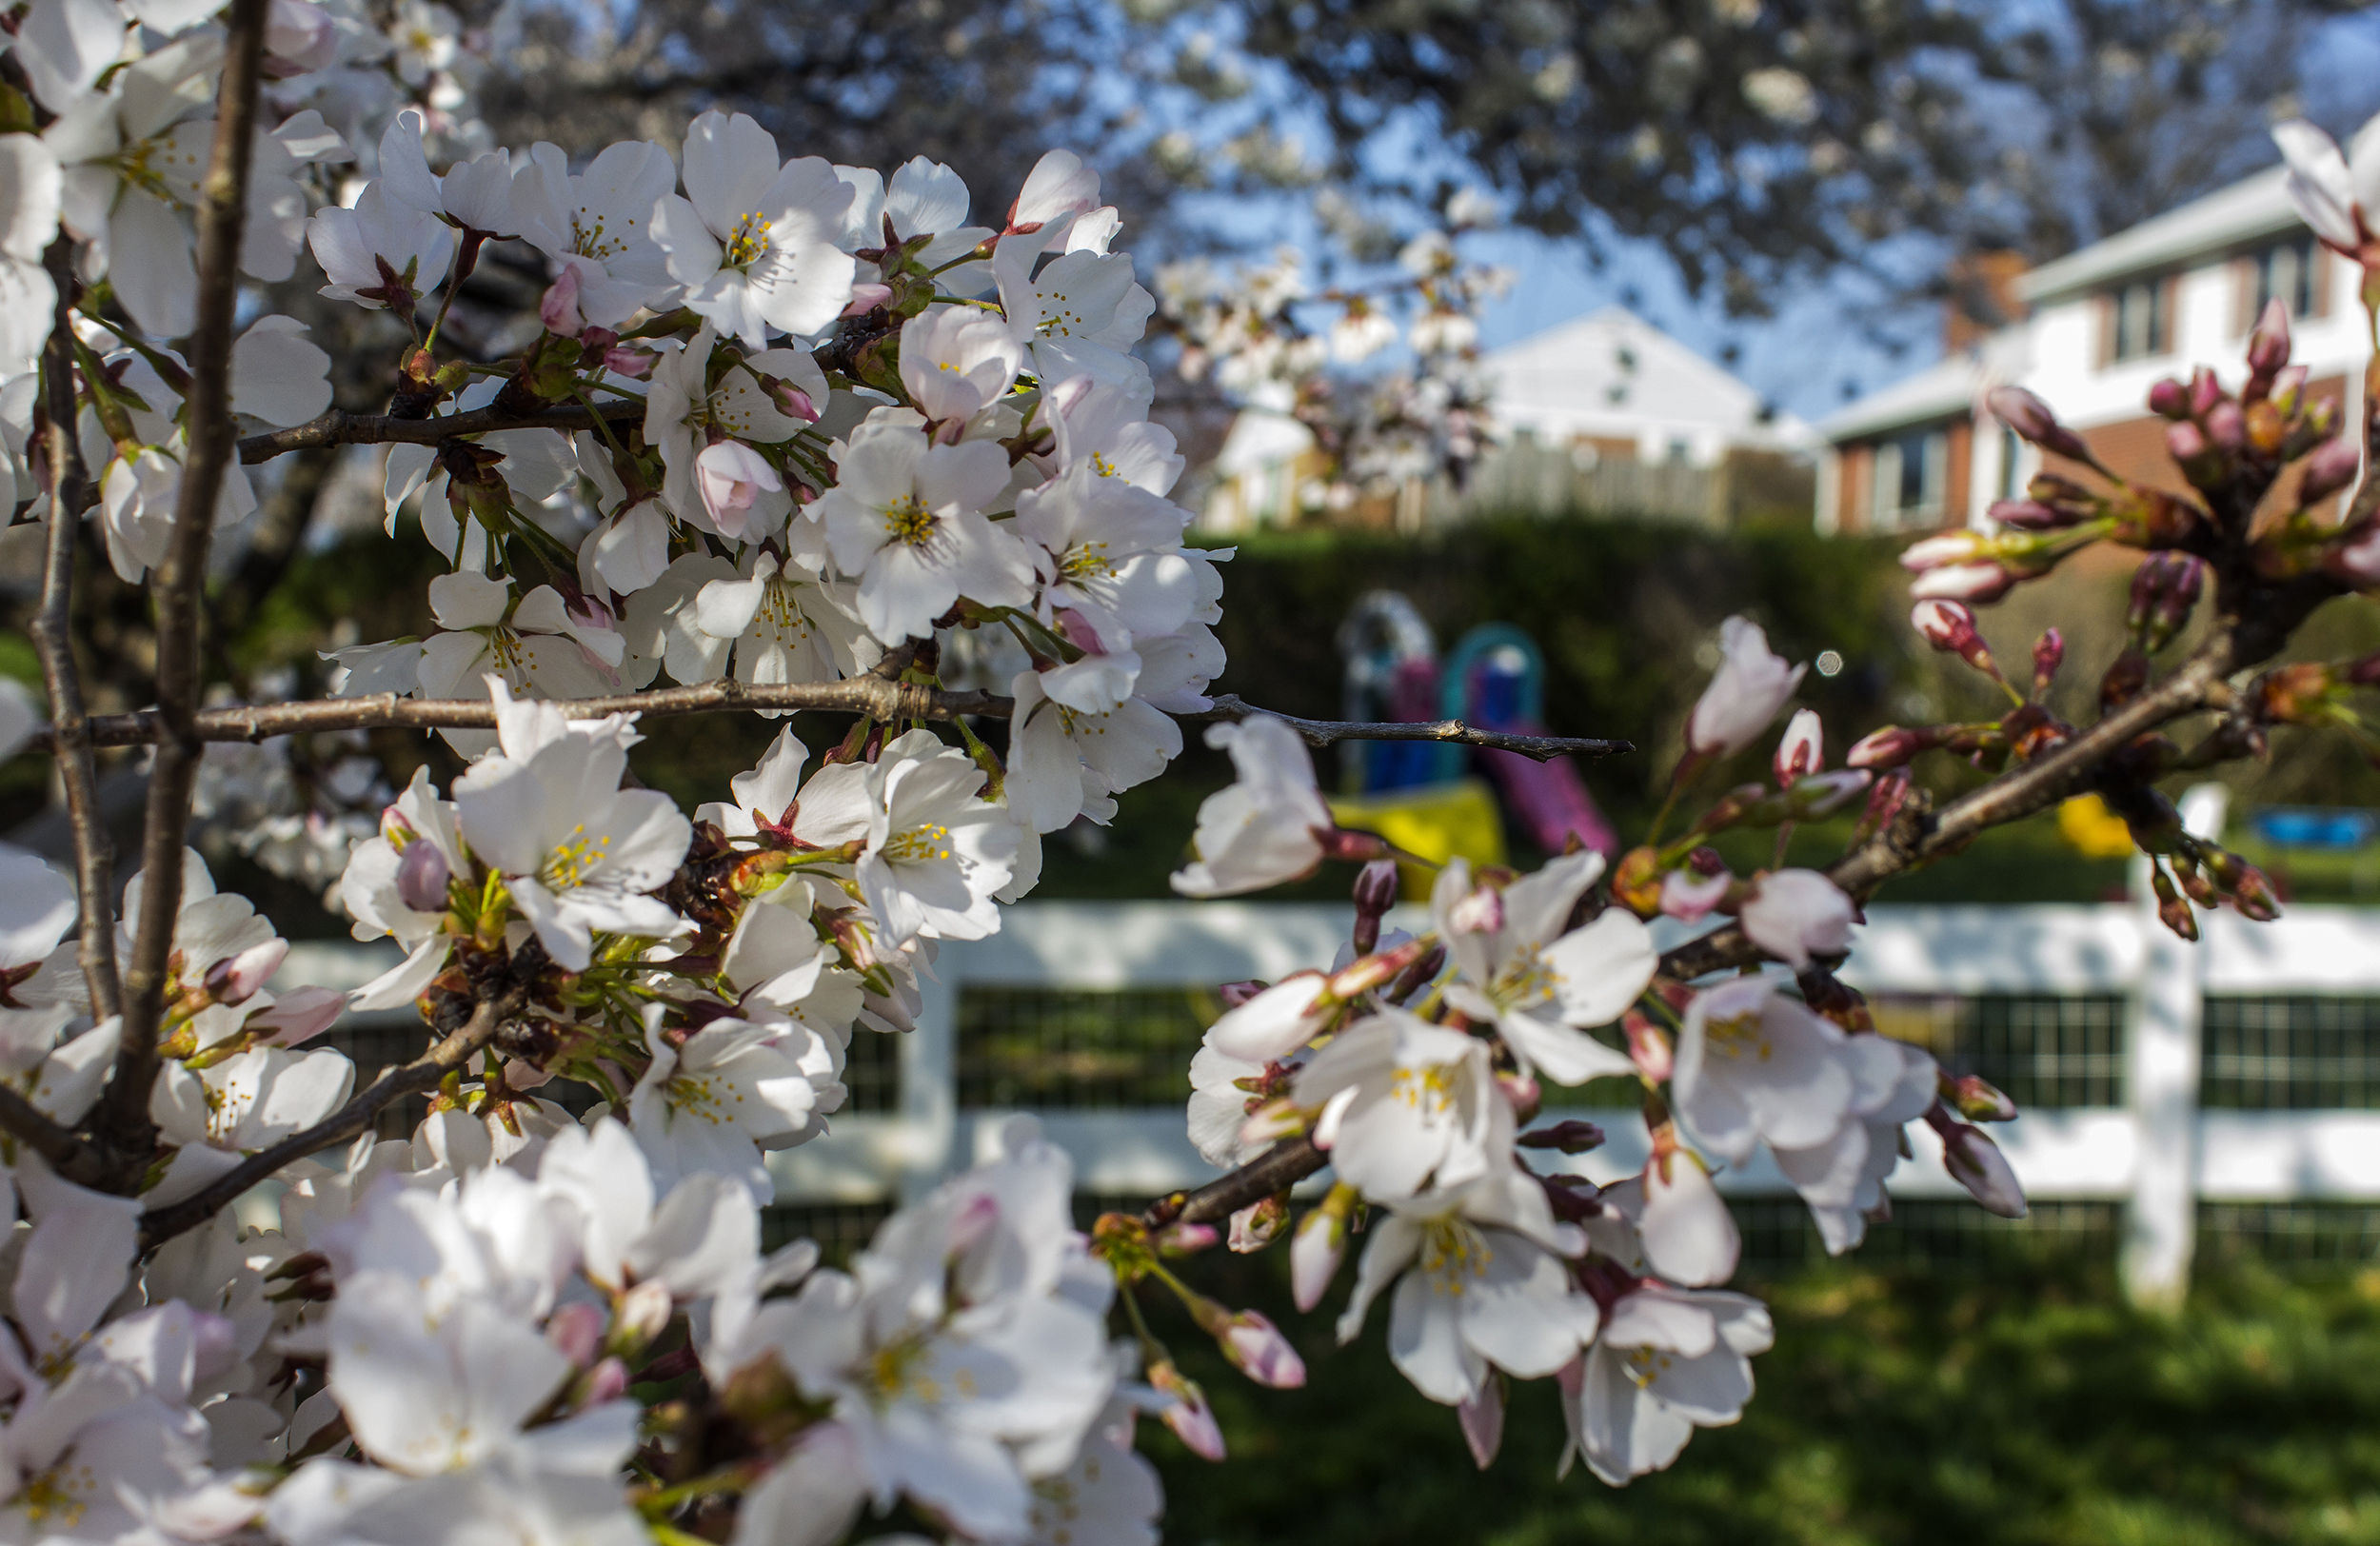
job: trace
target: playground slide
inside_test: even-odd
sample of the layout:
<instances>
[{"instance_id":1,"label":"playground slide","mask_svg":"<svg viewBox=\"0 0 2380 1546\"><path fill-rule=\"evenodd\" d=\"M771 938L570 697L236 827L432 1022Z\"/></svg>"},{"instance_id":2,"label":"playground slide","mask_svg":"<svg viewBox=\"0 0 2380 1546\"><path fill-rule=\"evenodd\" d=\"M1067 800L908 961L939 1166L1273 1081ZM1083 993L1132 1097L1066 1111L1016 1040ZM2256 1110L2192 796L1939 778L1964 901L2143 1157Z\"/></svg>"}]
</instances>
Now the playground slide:
<instances>
[{"instance_id":1,"label":"playground slide","mask_svg":"<svg viewBox=\"0 0 2380 1546\"><path fill-rule=\"evenodd\" d=\"M1618 837L1593 802L1572 759L1561 756L1542 763L1512 751L1483 749L1476 753L1479 764L1501 792L1508 812L1542 851L1553 856L1564 852L1573 834L1584 845L1616 860L1619 851ZM1545 733L1534 725L1522 733Z\"/></svg>"}]
</instances>

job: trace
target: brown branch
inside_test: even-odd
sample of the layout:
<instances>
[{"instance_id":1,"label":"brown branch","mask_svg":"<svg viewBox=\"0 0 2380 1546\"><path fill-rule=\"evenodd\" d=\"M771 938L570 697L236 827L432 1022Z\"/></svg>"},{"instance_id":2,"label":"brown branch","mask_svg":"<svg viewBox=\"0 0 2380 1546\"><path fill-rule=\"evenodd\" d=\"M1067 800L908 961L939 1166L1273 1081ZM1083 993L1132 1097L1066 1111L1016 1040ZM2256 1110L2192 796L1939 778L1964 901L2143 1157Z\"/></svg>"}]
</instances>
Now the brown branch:
<instances>
[{"instance_id":1,"label":"brown branch","mask_svg":"<svg viewBox=\"0 0 2380 1546\"><path fill-rule=\"evenodd\" d=\"M54 726L51 732L70 828L80 906L78 958L96 1016L104 1019L118 1013L119 994L112 903L114 853L98 790L90 727L72 648L71 611L76 538L91 491L77 435L72 344L75 293L72 239L62 236L48 249L47 266L56 288L56 310L42 363L50 501L42 602L28 628L42 664Z\"/></svg>"},{"instance_id":2,"label":"brown branch","mask_svg":"<svg viewBox=\"0 0 2380 1546\"><path fill-rule=\"evenodd\" d=\"M1007 718L1014 700L982 691L941 691L870 673L843 683L756 685L725 678L705 684L592 698L555 701L575 719L594 719L617 712L657 718L724 710L803 710L863 713L884 720L947 720L961 716ZM355 728L487 728L497 724L495 706L486 700L422 700L381 694L366 697L225 707L200 711L191 722L199 741L254 741L284 735ZM1411 723L1312 721L1279 715L1311 745L1325 746L1348 740L1438 741L1511 750L1541 759L1560 755L1609 756L1634 750L1627 741L1537 737L1479 730L1456 722ZM89 730L94 745L151 744L164 733L160 714L152 710L92 718ZM1225 695L1212 711L1183 718L1236 720L1268 712ZM32 744L50 745L51 731L36 732Z\"/></svg>"},{"instance_id":3,"label":"brown branch","mask_svg":"<svg viewBox=\"0 0 2380 1546\"><path fill-rule=\"evenodd\" d=\"M2140 737L2179 717L2206 707L2231 666L2235 651L2231 628L2220 628L2172 675L2057 749L1963 796L1907 833L1888 827L1829 867L1828 877L1853 898L1863 901L1890 879L1959 849L1988 828L2032 816L2082 788L2107 760ZM1760 961L1765 955L1736 925L1730 925L1674 948L1662 957L1661 972L1680 981Z\"/></svg>"},{"instance_id":4,"label":"brown branch","mask_svg":"<svg viewBox=\"0 0 2380 1546\"><path fill-rule=\"evenodd\" d=\"M146 815L143 893L131 961L125 975L123 1043L95 1127L103 1144L124 1162L123 1181L134 1181L148 1168L154 1132L148 1110L158 1060L156 1041L182 896L182 858L204 744L192 725L199 705L201 599L218 495L234 452L228 367L239 290L238 260L243 235L268 0L232 0L210 160L197 201L196 318L189 342L190 384L184 396L188 442L167 554L151 578L158 639L156 687L160 726Z\"/></svg>"},{"instance_id":5,"label":"brown branch","mask_svg":"<svg viewBox=\"0 0 2380 1546\"><path fill-rule=\"evenodd\" d=\"M1286 1189L1327 1165L1330 1158L1303 1136L1285 1140L1220 1179L1187 1193L1177 1192L1158 1200L1143 1214L1143 1222L1153 1230L1174 1223L1213 1223L1229 1218L1233 1213Z\"/></svg>"},{"instance_id":6,"label":"brown branch","mask_svg":"<svg viewBox=\"0 0 2380 1546\"><path fill-rule=\"evenodd\" d=\"M526 1002L526 989L516 980L492 985L478 1001L470 1020L410 1063L385 1069L338 1111L320 1123L251 1156L191 1197L144 1213L140 1243L145 1251L204 1222L222 1208L289 1163L361 1136L383 1109L407 1096L435 1088L447 1073L464 1067Z\"/></svg>"},{"instance_id":7,"label":"brown branch","mask_svg":"<svg viewBox=\"0 0 2380 1546\"><path fill-rule=\"evenodd\" d=\"M880 719L946 720L961 715L1007 716L1012 700L980 692L938 692L918 684L895 683L871 675L833 684L757 684L725 679L701 684L592 698L554 701L575 719L597 719L612 713L634 713L656 718L723 710L815 710L871 714ZM381 693L373 696L208 709L194 716L195 732L201 741L259 741L281 735L357 728L491 728L498 723L494 705L486 700L419 700ZM144 744L157 740L161 727L154 710L94 718L91 731L97 744Z\"/></svg>"},{"instance_id":8,"label":"brown branch","mask_svg":"<svg viewBox=\"0 0 2380 1546\"><path fill-rule=\"evenodd\" d=\"M1626 740L1552 737L1504 732L1472 726L1459 719L1432 722L1377 723L1306 720L1250 705L1229 693L1215 696L1212 710L1182 715L1183 719L1237 722L1262 714L1282 720L1311 746L1325 747L1346 741L1436 742L1511 751L1541 763L1561 755L1596 758L1629 754L1636 748Z\"/></svg>"},{"instance_id":9,"label":"brown branch","mask_svg":"<svg viewBox=\"0 0 2380 1546\"><path fill-rule=\"evenodd\" d=\"M248 437L238 443L241 462L253 466L294 450L343 446L394 443L432 445L453 437L521 428L549 428L569 432L593 428L599 415L607 422L642 422L645 409L642 401L601 404L597 408L570 405L525 414L492 406L470 411L426 419L350 414L334 409L301 426Z\"/></svg>"}]
</instances>

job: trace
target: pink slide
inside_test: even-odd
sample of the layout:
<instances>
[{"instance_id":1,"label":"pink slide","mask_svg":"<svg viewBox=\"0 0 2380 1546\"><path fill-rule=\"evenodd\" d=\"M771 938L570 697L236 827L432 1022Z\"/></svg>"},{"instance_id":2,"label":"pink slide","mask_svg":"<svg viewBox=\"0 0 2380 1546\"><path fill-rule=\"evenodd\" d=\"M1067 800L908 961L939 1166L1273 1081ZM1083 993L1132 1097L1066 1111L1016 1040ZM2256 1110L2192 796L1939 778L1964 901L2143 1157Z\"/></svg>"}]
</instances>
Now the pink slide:
<instances>
[{"instance_id":1,"label":"pink slide","mask_svg":"<svg viewBox=\"0 0 2380 1546\"><path fill-rule=\"evenodd\" d=\"M1474 754L1502 794L1508 812L1547 855L1561 855L1574 833L1584 846L1597 850L1609 858L1617 858L1619 847L1616 834L1592 800L1571 758L1561 756L1542 763L1512 751L1482 749ZM1498 726L1529 733L1544 733L1541 727Z\"/></svg>"}]
</instances>

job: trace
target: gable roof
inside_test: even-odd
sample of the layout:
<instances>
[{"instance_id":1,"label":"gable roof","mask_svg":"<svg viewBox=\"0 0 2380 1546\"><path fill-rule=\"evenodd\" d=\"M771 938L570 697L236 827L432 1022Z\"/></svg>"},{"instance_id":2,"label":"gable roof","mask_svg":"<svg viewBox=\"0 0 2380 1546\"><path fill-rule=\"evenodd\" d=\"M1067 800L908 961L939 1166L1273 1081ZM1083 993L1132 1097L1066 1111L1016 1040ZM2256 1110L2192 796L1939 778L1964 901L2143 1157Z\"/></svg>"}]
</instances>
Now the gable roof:
<instances>
[{"instance_id":1,"label":"gable roof","mask_svg":"<svg viewBox=\"0 0 2380 1546\"><path fill-rule=\"evenodd\" d=\"M1484 354L1480 369L1493 385L1494 414L1500 423L1556 440L1577 435L1637 438L1649 433L1679 433L1763 446L1802 446L1813 442L1808 425L1787 413L1767 414L1760 394L1717 366L1623 307L1612 305Z\"/></svg>"},{"instance_id":2,"label":"gable roof","mask_svg":"<svg viewBox=\"0 0 2380 1546\"><path fill-rule=\"evenodd\" d=\"M1986 374L1983 364L1973 353L1962 351L1944 358L1915 374L1863 396L1819 423L1817 430L1829 443L1839 444L1889 430L1910 427L1968 413Z\"/></svg>"},{"instance_id":3,"label":"gable roof","mask_svg":"<svg viewBox=\"0 0 2380 1546\"><path fill-rule=\"evenodd\" d=\"M2034 269L2017 281L2017 293L2033 306L2060 300L2129 276L2182 265L2247 244L2305 229L2285 189L2286 168L2276 166L2126 229Z\"/></svg>"}]
</instances>

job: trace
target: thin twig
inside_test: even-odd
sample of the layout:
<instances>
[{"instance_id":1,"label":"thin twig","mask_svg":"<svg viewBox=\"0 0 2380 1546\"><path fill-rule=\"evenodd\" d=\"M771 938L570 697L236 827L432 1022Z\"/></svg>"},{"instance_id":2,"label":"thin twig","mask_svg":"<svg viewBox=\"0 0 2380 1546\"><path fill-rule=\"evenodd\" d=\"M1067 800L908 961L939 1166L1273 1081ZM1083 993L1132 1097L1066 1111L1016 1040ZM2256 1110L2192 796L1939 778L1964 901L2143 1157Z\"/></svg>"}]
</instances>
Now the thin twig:
<instances>
[{"instance_id":1,"label":"thin twig","mask_svg":"<svg viewBox=\"0 0 2380 1546\"><path fill-rule=\"evenodd\" d=\"M253 466L295 450L341 446L394 443L432 445L450 438L511 429L548 428L569 432L593 428L599 416L606 422L641 422L645 410L643 402L622 401L590 407L579 406L557 406L526 414L492 407L426 419L352 414L334 410L300 426L248 437L238 443L241 462Z\"/></svg>"},{"instance_id":2,"label":"thin twig","mask_svg":"<svg viewBox=\"0 0 2380 1546\"><path fill-rule=\"evenodd\" d=\"M153 1130L148 1110L157 1064L156 1029L161 1016L182 895L182 859L204 743L192 728L200 699L200 630L202 597L216 503L234 447L228 365L240 286L237 266L244 229L268 0L234 0L230 10L213 143L197 207L197 319L189 341L190 381L185 399L188 446L168 549L150 583L157 619L157 715L160 726L146 815L143 892L131 961L125 975L123 1043L96 1129L104 1144L125 1160L129 1179L147 1169Z\"/></svg>"},{"instance_id":3,"label":"thin twig","mask_svg":"<svg viewBox=\"0 0 2380 1546\"><path fill-rule=\"evenodd\" d=\"M724 679L700 684L591 698L554 701L574 719L594 719L618 712L657 718L724 710L807 710L869 714L881 720L947 720L961 716L1006 718L1013 712L1013 699L979 691L941 691L870 673L846 682L824 684L758 684ZM223 707L200 711L191 722L199 741L258 741L284 735L357 728L487 728L497 724L496 709L487 700L424 700L381 693L364 697ZM1510 750L1540 759L1557 755L1611 756L1634 750L1627 741L1538 737L1476 729L1458 722L1399 723L1323 722L1276 715L1318 748L1347 741L1435 741ZM94 745L151 744L164 733L160 715L154 710L96 717L89 722ZM1225 694L1213 710L1184 718L1236 720L1270 712ZM33 744L50 744L46 729L33 737Z\"/></svg>"},{"instance_id":4,"label":"thin twig","mask_svg":"<svg viewBox=\"0 0 2380 1546\"><path fill-rule=\"evenodd\" d=\"M42 364L50 504L42 603L28 630L39 655L53 719L51 748L56 755L71 833L80 906L78 955L95 1015L103 1020L119 1012L119 994L112 903L114 852L99 795L90 730L72 646L71 613L76 538L91 492L75 428L77 417L72 370L73 307L76 292L72 239L61 235L47 253L47 267L56 287L56 311Z\"/></svg>"},{"instance_id":5,"label":"thin twig","mask_svg":"<svg viewBox=\"0 0 2380 1546\"><path fill-rule=\"evenodd\" d=\"M294 1161L356 1138L369 1128L382 1110L407 1096L435 1088L447 1074L465 1066L526 1003L526 990L517 981L497 986L479 1000L470 1020L411 1062L386 1069L326 1120L253 1155L191 1197L144 1213L142 1219L142 1248L147 1250L207 1220L244 1193Z\"/></svg>"},{"instance_id":6,"label":"thin twig","mask_svg":"<svg viewBox=\"0 0 2380 1546\"><path fill-rule=\"evenodd\" d=\"M1378 723L1306 720L1250 705L1232 694L1215 695L1211 710L1180 716L1191 720L1239 721L1261 714L1280 719L1312 746L1326 747L1346 741L1409 741L1452 743L1515 752L1539 762L1565 755L1597 758L1628 754L1636 748L1626 740L1553 737L1505 732L1473 726L1458 719L1431 722Z\"/></svg>"}]
</instances>

